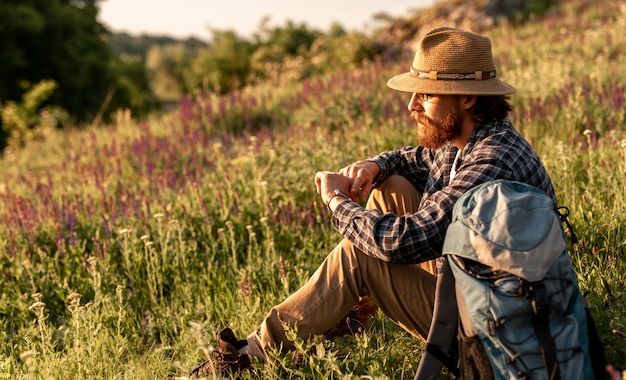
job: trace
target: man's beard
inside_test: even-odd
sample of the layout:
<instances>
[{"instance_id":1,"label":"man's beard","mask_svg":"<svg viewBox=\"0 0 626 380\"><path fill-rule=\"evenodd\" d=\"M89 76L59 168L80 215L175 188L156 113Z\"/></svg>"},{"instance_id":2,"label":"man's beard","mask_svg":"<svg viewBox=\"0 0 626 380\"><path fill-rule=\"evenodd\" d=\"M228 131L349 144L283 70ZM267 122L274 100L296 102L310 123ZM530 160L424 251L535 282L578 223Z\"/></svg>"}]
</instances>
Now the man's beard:
<instances>
[{"instance_id":1,"label":"man's beard","mask_svg":"<svg viewBox=\"0 0 626 380\"><path fill-rule=\"evenodd\" d=\"M445 116L441 122L437 122L423 114L415 111L411 113L411 118L419 124L418 126L417 135L420 145L421 145L429 149L436 149L455 138L461 135L462 131L462 123L459 115L458 108L452 108L449 113Z\"/></svg>"}]
</instances>

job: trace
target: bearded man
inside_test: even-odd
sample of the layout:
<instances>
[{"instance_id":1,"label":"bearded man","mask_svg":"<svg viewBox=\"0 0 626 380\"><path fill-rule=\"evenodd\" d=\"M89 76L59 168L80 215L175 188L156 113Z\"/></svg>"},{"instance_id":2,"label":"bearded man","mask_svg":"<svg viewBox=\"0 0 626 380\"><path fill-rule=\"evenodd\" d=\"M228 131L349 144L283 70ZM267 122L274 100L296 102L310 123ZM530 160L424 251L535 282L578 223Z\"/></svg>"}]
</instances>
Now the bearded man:
<instances>
[{"instance_id":1,"label":"bearded man","mask_svg":"<svg viewBox=\"0 0 626 380\"><path fill-rule=\"evenodd\" d=\"M198 376L217 372L232 373L249 366L250 354L269 361L268 348L294 349L294 344L285 337L284 323L295 326L300 337L307 339L317 334L332 335L332 327L357 304L359 311L375 312L377 305L384 314L418 339L426 340L432 319L438 261L455 202L468 190L485 182L498 179L522 182L542 189L556 201L552 182L540 160L527 141L515 130L507 116L511 108L508 96L515 93L515 89L497 77L489 38L458 29L438 28L424 35L409 71L392 77L387 83L388 87L411 94L408 109L417 125L419 145L388 152L354 163L335 172L319 171L315 178L317 192L333 214L332 226L345 237L330 253L306 284L269 312L257 331L239 341L228 327L218 334L219 349L216 356L191 373ZM365 209L358 203L366 199Z\"/></svg>"}]
</instances>

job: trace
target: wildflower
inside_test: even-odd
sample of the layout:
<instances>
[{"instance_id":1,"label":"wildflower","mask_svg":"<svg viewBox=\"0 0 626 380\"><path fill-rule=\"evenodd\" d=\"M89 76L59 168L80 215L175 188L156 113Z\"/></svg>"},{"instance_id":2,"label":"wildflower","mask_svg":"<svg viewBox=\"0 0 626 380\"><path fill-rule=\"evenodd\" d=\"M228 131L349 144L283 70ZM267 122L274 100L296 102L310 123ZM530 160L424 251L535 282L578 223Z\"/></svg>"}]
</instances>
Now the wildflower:
<instances>
[{"instance_id":1,"label":"wildflower","mask_svg":"<svg viewBox=\"0 0 626 380\"><path fill-rule=\"evenodd\" d=\"M556 150L558 155L561 156L565 154L565 147L563 142L562 141L558 141L556 145Z\"/></svg>"},{"instance_id":2,"label":"wildflower","mask_svg":"<svg viewBox=\"0 0 626 380\"><path fill-rule=\"evenodd\" d=\"M266 187L268 183L267 181L262 181L259 183L262 187Z\"/></svg>"},{"instance_id":3,"label":"wildflower","mask_svg":"<svg viewBox=\"0 0 626 380\"><path fill-rule=\"evenodd\" d=\"M159 220L163 218L164 218L164 214L162 213L156 213L152 215L154 216L153 217L158 220Z\"/></svg>"},{"instance_id":4,"label":"wildflower","mask_svg":"<svg viewBox=\"0 0 626 380\"><path fill-rule=\"evenodd\" d=\"M37 309L43 309L46 305L44 302L38 301L30 305L28 309L31 311L33 311Z\"/></svg>"},{"instance_id":5,"label":"wildflower","mask_svg":"<svg viewBox=\"0 0 626 380\"><path fill-rule=\"evenodd\" d=\"M593 131L589 129L585 129L583 132L583 135L586 136L590 136L593 132Z\"/></svg>"},{"instance_id":6,"label":"wildflower","mask_svg":"<svg viewBox=\"0 0 626 380\"><path fill-rule=\"evenodd\" d=\"M281 281L284 282L286 281L286 275L285 262L283 256L281 255L279 259L281 276Z\"/></svg>"},{"instance_id":7,"label":"wildflower","mask_svg":"<svg viewBox=\"0 0 626 380\"><path fill-rule=\"evenodd\" d=\"M262 217L260 220L261 223L264 224L268 222L269 220L270 219L266 217Z\"/></svg>"},{"instance_id":8,"label":"wildflower","mask_svg":"<svg viewBox=\"0 0 626 380\"><path fill-rule=\"evenodd\" d=\"M608 298L608 299L610 303L615 304L616 302L616 298L612 290L610 285L606 279L602 279L603 284L606 290L607 290Z\"/></svg>"},{"instance_id":9,"label":"wildflower","mask_svg":"<svg viewBox=\"0 0 626 380\"><path fill-rule=\"evenodd\" d=\"M115 290L116 296L120 302L123 300L123 294L125 287L121 285L117 285L116 288L116 292Z\"/></svg>"},{"instance_id":10,"label":"wildflower","mask_svg":"<svg viewBox=\"0 0 626 380\"><path fill-rule=\"evenodd\" d=\"M130 229L124 228L120 230L117 232L121 235L127 234L131 232Z\"/></svg>"},{"instance_id":11,"label":"wildflower","mask_svg":"<svg viewBox=\"0 0 626 380\"><path fill-rule=\"evenodd\" d=\"M149 235L142 235L140 238L141 240L145 242L145 241L149 239Z\"/></svg>"},{"instance_id":12,"label":"wildflower","mask_svg":"<svg viewBox=\"0 0 626 380\"><path fill-rule=\"evenodd\" d=\"M613 329L612 332L615 335L619 336L623 338L626 338L626 333L625 333L622 331L617 329Z\"/></svg>"},{"instance_id":13,"label":"wildflower","mask_svg":"<svg viewBox=\"0 0 626 380\"><path fill-rule=\"evenodd\" d=\"M203 328L204 330L204 323L195 321L189 321L188 324L192 330L201 331Z\"/></svg>"},{"instance_id":14,"label":"wildflower","mask_svg":"<svg viewBox=\"0 0 626 380\"><path fill-rule=\"evenodd\" d=\"M93 256L89 256L91 257L86 258L84 262L85 266L87 270L91 270L97 260L97 258Z\"/></svg>"},{"instance_id":15,"label":"wildflower","mask_svg":"<svg viewBox=\"0 0 626 380\"><path fill-rule=\"evenodd\" d=\"M244 296L244 297L248 297L251 295L252 287L247 272L244 272L244 276L242 280L239 285L240 285L240 289Z\"/></svg>"},{"instance_id":16,"label":"wildflower","mask_svg":"<svg viewBox=\"0 0 626 380\"><path fill-rule=\"evenodd\" d=\"M19 356L22 361L23 361L35 355L35 351L31 350L26 350L28 351L21 352Z\"/></svg>"},{"instance_id":17,"label":"wildflower","mask_svg":"<svg viewBox=\"0 0 626 380\"><path fill-rule=\"evenodd\" d=\"M74 292L68 296L68 299L69 303L68 308L72 313L76 311L80 306L80 304L81 294Z\"/></svg>"}]
</instances>

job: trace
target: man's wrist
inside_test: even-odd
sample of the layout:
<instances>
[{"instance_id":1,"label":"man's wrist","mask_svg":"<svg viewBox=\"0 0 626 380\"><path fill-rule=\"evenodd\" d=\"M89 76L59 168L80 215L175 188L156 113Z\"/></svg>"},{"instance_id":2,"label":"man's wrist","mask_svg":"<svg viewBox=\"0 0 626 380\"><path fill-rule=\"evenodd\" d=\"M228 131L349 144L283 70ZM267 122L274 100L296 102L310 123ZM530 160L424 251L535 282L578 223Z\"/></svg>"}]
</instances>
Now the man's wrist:
<instances>
[{"instance_id":1,"label":"man's wrist","mask_svg":"<svg viewBox=\"0 0 626 380\"><path fill-rule=\"evenodd\" d=\"M332 194L327 203L327 208L328 206L329 211L334 212L335 209L338 204L345 200L350 200L351 198L340 190L339 189L335 189Z\"/></svg>"}]
</instances>

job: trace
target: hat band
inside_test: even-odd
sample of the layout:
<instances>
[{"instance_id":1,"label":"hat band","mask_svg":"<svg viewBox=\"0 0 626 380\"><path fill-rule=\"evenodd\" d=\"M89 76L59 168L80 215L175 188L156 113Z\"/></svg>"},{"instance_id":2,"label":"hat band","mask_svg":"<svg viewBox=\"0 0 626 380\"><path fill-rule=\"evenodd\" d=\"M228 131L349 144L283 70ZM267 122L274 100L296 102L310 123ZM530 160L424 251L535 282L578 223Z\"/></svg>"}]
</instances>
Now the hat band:
<instances>
[{"instance_id":1,"label":"hat band","mask_svg":"<svg viewBox=\"0 0 626 380\"><path fill-rule=\"evenodd\" d=\"M486 71L479 71L468 73L440 73L436 71L423 72L411 67L410 72L411 75L422 79L441 80L482 80L491 79L496 77L496 70Z\"/></svg>"}]
</instances>

